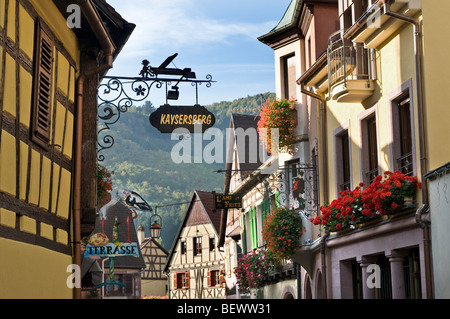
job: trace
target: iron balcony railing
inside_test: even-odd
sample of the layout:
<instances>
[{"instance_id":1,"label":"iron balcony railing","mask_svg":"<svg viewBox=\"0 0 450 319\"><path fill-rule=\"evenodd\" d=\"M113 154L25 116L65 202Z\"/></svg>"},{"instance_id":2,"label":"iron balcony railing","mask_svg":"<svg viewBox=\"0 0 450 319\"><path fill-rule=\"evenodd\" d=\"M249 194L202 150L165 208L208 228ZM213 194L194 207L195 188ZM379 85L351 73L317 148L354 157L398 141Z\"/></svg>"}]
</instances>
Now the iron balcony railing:
<instances>
[{"instance_id":1,"label":"iron balcony railing","mask_svg":"<svg viewBox=\"0 0 450 319\"><path fill-rule=\"evenodd\" d=\"M366 49L360 44L355 44L343 38L341 30L334 32L329 38L327 51L328 61L328 77L330 91L335 85L343 83L346 85L346 82L350 80L372 80L373 76L374 61L373 52Z\"/></svg>"},{"instance_id":2,"label":"iron balcony railing","mask_svg":"<svg viewBox=\"0 0 450 319\"><path fill-rule=\"evenodd\" d=\"M372 183L379 174L379 171L378 167L374 169L367 172L366 174L366 178L370 185L371 182Z\"/></svg>"}]
</instances>

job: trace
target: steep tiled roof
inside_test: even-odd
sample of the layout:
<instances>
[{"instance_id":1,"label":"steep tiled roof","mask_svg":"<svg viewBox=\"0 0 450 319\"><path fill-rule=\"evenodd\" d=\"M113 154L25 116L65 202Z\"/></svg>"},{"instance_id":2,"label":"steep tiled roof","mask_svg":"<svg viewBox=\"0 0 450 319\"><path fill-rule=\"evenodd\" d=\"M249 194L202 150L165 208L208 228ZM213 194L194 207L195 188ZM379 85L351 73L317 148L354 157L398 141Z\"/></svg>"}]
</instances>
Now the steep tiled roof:
<instances>
[{"instance_id":1,"label":"steep tiled roof","mask_svg":"<svg viewBox=\"0 0 450 319\"><path fill-rule=\"evenodd\" d=\"M223 211L215 209L215 193L208 191L196 190L193 195L189 206L187 210L177 233L173 242L166 264L164 268L164 272L166 272L169 266L176 246L179 239L182 231L186 224L189 218L191 213L195 210L192 209L198 200L202 205L206 214L214 228L217 234L220 229L221 218Z\"/></svg>"},{"instance_id":2,"label":"steep tiled roof","mask_svg":"<svg viewBox=\"0 0 450 319\"><path fill-rule=\"evenodd\" d=\"M220 222L221 210L215 210L215 193L211 192L196 190L195 192L198 196L204 208L217 232L219 231L220 227Z\"/></svg>"}]
</instances>

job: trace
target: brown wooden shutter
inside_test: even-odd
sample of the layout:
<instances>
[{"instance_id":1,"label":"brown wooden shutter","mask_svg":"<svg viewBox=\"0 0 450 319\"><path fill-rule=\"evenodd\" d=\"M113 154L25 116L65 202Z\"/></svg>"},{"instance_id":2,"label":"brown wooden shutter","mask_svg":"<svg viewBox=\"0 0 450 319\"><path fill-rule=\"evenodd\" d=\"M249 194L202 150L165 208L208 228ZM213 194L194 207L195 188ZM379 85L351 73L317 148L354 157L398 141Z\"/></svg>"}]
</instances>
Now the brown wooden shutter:
<instances>
[{"instance_id":1,"label":"brown wooden shutter","mask_svg":"<svg viewBox=\"0 0 450 319\"><path fill-rule=\"evenodd\" d=\"M207 286L210 287L211 287L211 273L210 269L207 273Z\"/></svg>"},{"instance_id":2,"label":"brown wooden shutter","mask_svg":"<svg viewBox=\"0 0 450 319\"><path fill-rule=\"evenodd\" d=\"M190 287L190 272L186 272L185 275L185 283L184 288L189 289Z\"/></svg>"},{"instance_id":3,"label":"brown wooden shutter","mask_svg":"<svg viewBox=\"0 0 450 319\"><path fill-rule=\"evenodd\" d=\"M177 274L176 272L173 276L173 288L176 289L178 288L177 283Z\"/></svg>"},{"instance_id":4,"label":"brown wooden shutter","mask_svg":"<svg viewBox=\"0 0 450 319\"><path fill-rule=\"evenodd\" d=\"M43 146L47 146L50 140L51 97L53 76L53 41L50 37L44 30L38 19L37 34L37 43L35 59L34 90L33 113L31 125L32 127L32 140Z\"/></svg>"}]
</instances>

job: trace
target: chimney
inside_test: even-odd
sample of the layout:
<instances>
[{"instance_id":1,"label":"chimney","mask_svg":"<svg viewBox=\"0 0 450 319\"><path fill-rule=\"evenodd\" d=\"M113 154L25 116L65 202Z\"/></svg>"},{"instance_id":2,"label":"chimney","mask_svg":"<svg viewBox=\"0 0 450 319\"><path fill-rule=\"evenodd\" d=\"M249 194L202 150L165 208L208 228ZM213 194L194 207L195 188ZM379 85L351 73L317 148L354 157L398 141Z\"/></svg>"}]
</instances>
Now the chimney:
<instances>
[{"instance_id":1,"label":"chimney","mask_svg":"<svg viewBox=\"0 0 450 319\"><path fill-rule=\"evenodd\" d=\"M145 238L145 229L141 224L138 228L138 237L139 245L141 245Z\"/></svg>"}]
</instances>

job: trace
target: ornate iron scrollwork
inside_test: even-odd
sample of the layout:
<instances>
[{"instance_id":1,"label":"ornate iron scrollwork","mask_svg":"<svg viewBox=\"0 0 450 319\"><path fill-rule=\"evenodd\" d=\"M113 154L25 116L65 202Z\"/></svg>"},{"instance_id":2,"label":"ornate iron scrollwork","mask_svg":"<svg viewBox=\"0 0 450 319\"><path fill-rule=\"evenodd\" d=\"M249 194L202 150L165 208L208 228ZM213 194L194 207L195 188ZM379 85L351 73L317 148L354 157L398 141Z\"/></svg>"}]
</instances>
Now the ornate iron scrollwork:
<instances>
[{"instance_id":1,"label":"ornate iron scrollwork","mask_svg":"<svg viewBox=\"0 0 450 319\"><path fill-rule=\"evenodd\" d=\"M316 168L314 165L304 164L297 164L295 168L297 175L291 176L288 168L280 169L277 173L278 187L280 194L280 203L282 206L289 207L297 211L302 211L307 218L316 216L319 204L318 199L318 181Z\"/></svg>"},{"instance_id":2,"label":"ornate iron scrollwork","mask_svg":"<svg viewBox=\"0 0 450 319\"><path fill-rule=\"evenodd\" d=\"M175 82L177 87L179 83L188 82L196 88L196 104L198 104L198 86L206 83L207 89L213 84L212 76L208 74L205 80L195 80L195 74L189 69L170 69L166 67L176 56L176 54L167 59L159 68L152 68L147 60L142 61L143 67L140 73L141 77L125 77L111 76L105 77L105 81L98 86L98 128L97 159L100 163L106 158L101 153L105 150L111 148L114 144L114 138L109 132L112 126L118 122L122 114L127 112L129 108L140 102L144 102L150 95L152 88L160 89L165 85L166 91L168 86ZM180 79L157 77L161 75L181 76Z\"/></svg>"}]
</instances>

